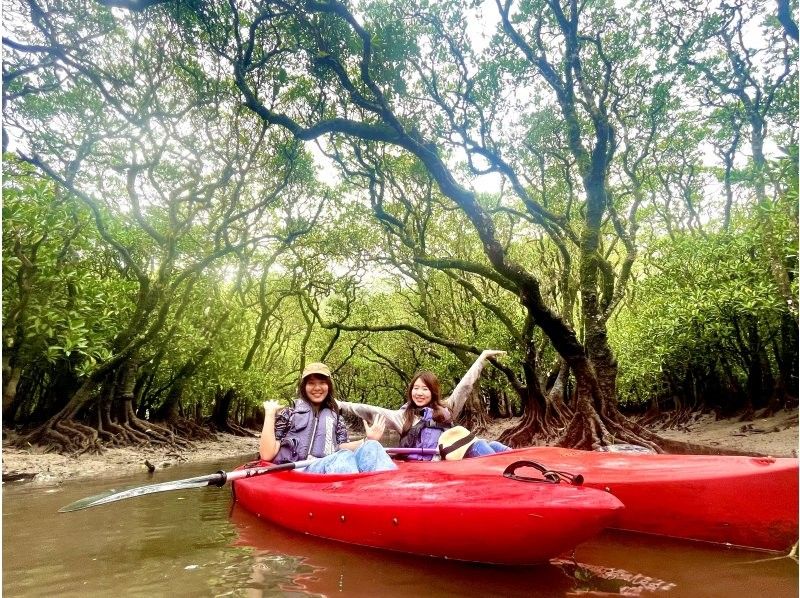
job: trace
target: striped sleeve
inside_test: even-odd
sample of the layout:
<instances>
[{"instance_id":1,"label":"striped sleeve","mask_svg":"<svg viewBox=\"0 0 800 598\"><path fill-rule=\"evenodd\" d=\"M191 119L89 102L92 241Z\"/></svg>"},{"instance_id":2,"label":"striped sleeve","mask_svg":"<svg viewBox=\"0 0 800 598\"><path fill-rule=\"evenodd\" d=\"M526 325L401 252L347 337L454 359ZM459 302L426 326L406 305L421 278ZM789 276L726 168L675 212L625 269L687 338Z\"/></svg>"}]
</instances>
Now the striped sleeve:
<instances>
[{"instance_id":1,"label":"striped sleeve","mask_svg":"<svg viewBox=\"0 0 800 598\"><path fill-rule=\"evenodd\" d=\"M336 434L337 444L340 445L349 441L349 437L346 425L344 419L339 416L336 421Z\"/></svg>"},{"instance_id":2,"label":"striped sleeve","mask_svg":"<svg viewBox=\"0 0 800 598\"><path fill-rule=\"evenodd\" d=\"M291 407L285 408L276 415L275 424L275 438L279 441L285 437L290 427L290 421L294 411Z\"/></svg>"}]
</instances>

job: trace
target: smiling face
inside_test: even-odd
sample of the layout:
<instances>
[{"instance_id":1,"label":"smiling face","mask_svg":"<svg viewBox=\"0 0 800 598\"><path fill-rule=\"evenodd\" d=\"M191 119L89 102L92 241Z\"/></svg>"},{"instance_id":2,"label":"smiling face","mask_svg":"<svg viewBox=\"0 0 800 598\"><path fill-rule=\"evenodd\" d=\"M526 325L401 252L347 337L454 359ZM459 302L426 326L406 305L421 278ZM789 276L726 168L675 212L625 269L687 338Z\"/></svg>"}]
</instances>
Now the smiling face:
<instances>
[{"instance_id":1,"label":"smiling face","mask_svg":"<svg viewBox=\"0 0 800 598\"><path fill-rule=\"evenodd\" d=\"M318 374L312 374L303 379L303 385L305 397L313 404L318 405L322 403L328 395L330 388L328 378Z\"/></svg>"},{"instance_id":2,"label":"smiling face","mask_svg":"<svg viewBox=\"0 0 800 598\"><path fill-rule=\"evenodd\" d=\"M424 407L431 403L432 395L431 390L421 378L417 378L412 385L410 391L410 398L417 407Z\"/></svg>"}]
</instances>

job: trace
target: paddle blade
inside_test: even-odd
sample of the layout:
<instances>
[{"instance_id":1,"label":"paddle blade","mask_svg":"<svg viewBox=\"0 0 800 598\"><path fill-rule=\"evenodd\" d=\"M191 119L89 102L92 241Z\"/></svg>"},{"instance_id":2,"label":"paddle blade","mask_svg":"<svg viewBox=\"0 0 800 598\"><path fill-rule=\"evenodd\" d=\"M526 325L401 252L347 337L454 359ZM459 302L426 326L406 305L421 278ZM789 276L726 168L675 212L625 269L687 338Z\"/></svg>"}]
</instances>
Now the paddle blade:
<instances>
[{"instance_id":1,"label":"paddle blade","mask_svg":"<svg viewBox=\"0 0 800 598\"><path fill-rule=\"evenodd\" d=\"M70 512L80 510L126 499L161 492L205 487L211 485L216 485L225 478L222 472L205 476L131 488L123 490L109 490L102 493L81 499L59 509L59 512Z\"/></svg>"}]
</instances>

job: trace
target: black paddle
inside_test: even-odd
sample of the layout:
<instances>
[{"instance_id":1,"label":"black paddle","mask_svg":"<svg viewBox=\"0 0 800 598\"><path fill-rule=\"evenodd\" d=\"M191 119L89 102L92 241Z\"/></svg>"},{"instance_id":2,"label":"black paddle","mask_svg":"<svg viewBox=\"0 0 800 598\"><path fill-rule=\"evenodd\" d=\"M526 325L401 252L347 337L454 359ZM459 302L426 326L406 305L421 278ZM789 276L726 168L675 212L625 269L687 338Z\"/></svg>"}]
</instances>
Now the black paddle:
<instances>
[{"instance_id":1,"label":"black paddle","mask_svg":"<svg viewBox=\"0 0 800 598\"><path fill-rule=\"evenodd\" d=\"M71 512L122 500L155 493L213 486L220 487L233 480L300 468L308 466L313 460L307 460L276 465L250 468L228 472L220 471L213 474L150 485L141 486L118 491L113 489L102 493L81 499L61 508L58 512ZM396 448L388 448L386 453L395 454L434 454L436 449Z\"/></svg>"}]
</instances>

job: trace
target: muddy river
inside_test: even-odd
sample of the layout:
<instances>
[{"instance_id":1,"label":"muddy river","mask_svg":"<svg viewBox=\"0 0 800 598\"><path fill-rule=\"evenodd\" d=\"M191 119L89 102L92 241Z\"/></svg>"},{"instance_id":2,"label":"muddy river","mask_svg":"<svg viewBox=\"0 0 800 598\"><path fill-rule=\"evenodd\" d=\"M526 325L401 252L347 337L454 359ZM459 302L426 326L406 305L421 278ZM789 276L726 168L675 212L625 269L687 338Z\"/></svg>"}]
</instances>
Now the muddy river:
<instances>
[{"instance_id":1,"label":"muddy river","mask_svg":"<svg viewBox=\"0 0 800 598\"><path fill-rule=\"evenodd\" d=\"M473 565L364 549L296 534L261 521L233 504L229 488L207 488L156 494L71 513L57 513L59 508L80 498L113 488L178 479L232 468L238 463L232 461L214 466L187 466L161 471L152 479L144 475L86 480L49 487L20 483L3 484L2 585L4 597L60 596L268 596L439 597L582 596L745 597L796 598L798 594L798 566L795 560L770 554L613 532L608 532L544 566L514 568Z\"/></svg>"}]
</instances>

